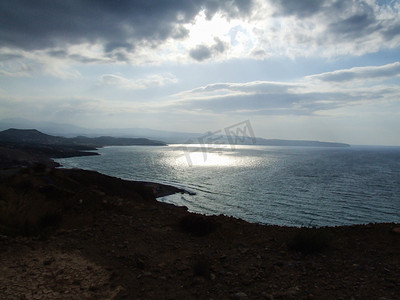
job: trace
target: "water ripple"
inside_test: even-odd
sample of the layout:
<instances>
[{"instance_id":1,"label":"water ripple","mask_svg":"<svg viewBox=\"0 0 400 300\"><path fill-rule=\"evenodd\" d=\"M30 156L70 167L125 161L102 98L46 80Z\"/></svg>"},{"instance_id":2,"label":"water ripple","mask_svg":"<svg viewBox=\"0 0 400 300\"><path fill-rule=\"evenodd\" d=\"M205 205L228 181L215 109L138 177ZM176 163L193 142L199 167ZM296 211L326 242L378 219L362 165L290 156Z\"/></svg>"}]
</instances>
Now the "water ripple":
<instances>
[{"instance_id":1,"label":"water ripple","mask_svg":"<svg viewBox=\"0 0 400 300\"><path fill-rule=\"evenodd\" d=\"M223 214L230 215L254 222L282 225L309 226L341 225L358 224L374 222L400 222L400 148L353 148L347 149L275 147L255 146L237 147L235 151L211 153L207 156L210 160L201 164L205 156L200 155L196 165L189 166L185 160L181 148L173 147L108 147L99 150L101 156L77 157L56 160L66 167L76 167L98 171L105 174L126 179L158 182L170 184L193 191L197 194L193 196L179 194L159 199L178 205L185 205L192 211L208 214Z\"/></svg>"}]
</instances>

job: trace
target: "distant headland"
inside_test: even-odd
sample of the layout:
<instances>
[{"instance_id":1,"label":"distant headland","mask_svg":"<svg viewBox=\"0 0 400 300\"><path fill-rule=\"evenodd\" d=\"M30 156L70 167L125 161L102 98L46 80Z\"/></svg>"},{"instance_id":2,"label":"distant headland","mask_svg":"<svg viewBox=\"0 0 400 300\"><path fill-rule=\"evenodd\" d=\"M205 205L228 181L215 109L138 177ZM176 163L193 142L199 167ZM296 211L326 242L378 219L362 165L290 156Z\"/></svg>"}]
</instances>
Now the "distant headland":
<instances>
[{"instance_id":1,"label":"distant headland","mask_svg":"<svg viewBox=\"0 0 400 300\"><path fill-rule=\"evenodd\" d=\"M144 138L120 138L105 136L92 138L81 136L69 138L45 134L35 129L19 129L11 128L0 132L0 169L24 166L28 166L37 163L42 163L48 166L59 166L50 158L62 158L78 156L82 156L99 155L94 151L101 147L108 146L166 146L164 142L157 141Z\"/></svg>"}]
</instances>

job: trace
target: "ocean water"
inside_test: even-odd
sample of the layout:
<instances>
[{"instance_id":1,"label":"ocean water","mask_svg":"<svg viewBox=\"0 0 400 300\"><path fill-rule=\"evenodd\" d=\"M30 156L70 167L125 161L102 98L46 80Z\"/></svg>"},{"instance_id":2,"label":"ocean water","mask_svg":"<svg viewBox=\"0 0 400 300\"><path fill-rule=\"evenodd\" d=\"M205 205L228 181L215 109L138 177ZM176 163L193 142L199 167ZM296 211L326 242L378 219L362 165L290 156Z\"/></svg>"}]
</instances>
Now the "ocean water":
<instances>
[{"instance_id":1,"label":"ocean water","mask_svg":"<svg viewBox=\"0 0 400 300\"><path fill-rule=\"evenodd\" d=\"M224 214L257 223L296 226L326 226L360 224L378 222L400 222L400 148L377 147L325 148L246 146L225 147L218 146L205 149L200 145L171 145L166 147L143 146L120 147L116 146L99 149L100 156L76 157L56 160L67 168L80 168L98 171L105 174L125 179L157 182L182 187L197 194L177 194L157 199L158 200L188 207L190 211L208 214Z\"/></svg>"}]
</instances>

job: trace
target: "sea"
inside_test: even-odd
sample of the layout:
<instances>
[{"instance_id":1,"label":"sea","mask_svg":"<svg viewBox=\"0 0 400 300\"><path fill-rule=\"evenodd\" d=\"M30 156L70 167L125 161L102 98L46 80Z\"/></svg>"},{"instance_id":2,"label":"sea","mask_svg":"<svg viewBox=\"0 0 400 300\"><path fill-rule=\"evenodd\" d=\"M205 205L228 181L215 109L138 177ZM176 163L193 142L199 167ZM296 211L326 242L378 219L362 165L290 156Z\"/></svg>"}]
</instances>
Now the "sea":
<instances>
[{"instance_id":1,"label":"sea","mask_svg":"<svg viewBox=\"0 0 400 300\"><path fill-rule=\"evenodd\" d=\"M155 182L176 186L191 192L191 194L176 194L159 198L159 201L187 207L190 211L210 215L227 215L262 224L315 227L388 222L400 223L400 147L359 147L355 146L346 148L308 147L286 147L247 145L217 145L205 147L200 144L162 146L115 146L100 148L97 156L88 156L56 159L65 168L78 168L92 170L122 179Z\"/></svg>"}]
</instances>

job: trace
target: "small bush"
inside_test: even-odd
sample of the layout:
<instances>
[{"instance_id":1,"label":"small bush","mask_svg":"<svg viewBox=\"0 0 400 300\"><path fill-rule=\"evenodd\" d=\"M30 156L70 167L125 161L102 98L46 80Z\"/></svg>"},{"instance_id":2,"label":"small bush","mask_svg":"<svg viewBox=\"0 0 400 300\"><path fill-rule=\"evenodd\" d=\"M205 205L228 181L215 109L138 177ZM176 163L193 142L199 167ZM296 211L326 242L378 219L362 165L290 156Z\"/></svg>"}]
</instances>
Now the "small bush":
<instances>
[{"instance_id":1,"label":"small bush","mask_svg":"<svg viewBox=\"0 0 400 300\"><path fill-rule=\"evenodd\" d=\"M205 236L215 231L217 227L217 224L212 220L208 217L196 215L191 215L184 216L180 221L180 227L185 231L194 235L199 236Z\"/></svg>"},{"instance_id":2,"label":"small bush","mask_svg":"<svg viewBox=\"0 0 400 300\"><path fill-rule=\"evenodd\" d=\"M314 254L323 252L327 250L330 246L331 240L327 232L322 229L310 228L301 228L291 239L288 244L288 249L301 252L305 254Z\"/></svg>"}]
</instances>

